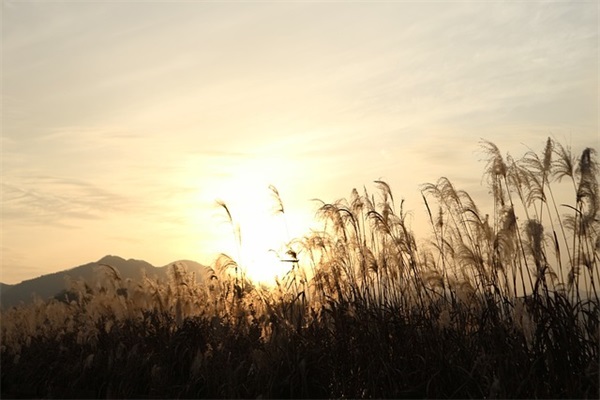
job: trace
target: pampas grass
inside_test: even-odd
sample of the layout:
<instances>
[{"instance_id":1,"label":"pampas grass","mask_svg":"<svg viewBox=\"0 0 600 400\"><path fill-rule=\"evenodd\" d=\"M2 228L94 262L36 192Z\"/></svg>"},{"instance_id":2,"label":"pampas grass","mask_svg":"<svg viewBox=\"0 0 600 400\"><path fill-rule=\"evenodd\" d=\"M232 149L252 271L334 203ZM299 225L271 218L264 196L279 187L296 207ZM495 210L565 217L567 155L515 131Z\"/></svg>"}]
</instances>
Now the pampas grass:
<instances>
[{"instance_id":1,"label":"pampas grass","mask_svg":"<svg viewBox=\"0 0 600 400\"><path fill-rule=\"evenodd\" d=\"M220 255L206 271L202 284L179 263L169 267L168 280L122 280L117 269L107 265L97 272L105 277L95 288L76 280L57 298L2 311L2 396L37 397L347 398L387 397L392 398L598 398L598 382L600 226L598 216L598 169L595 150L585 148L578 158L566 147L549 138L539 153L530 150L520 159L503 157L499 147L485 140L481 144L486 160L483 174L491 193L493 210L485 215L473 198L445 177L421 187L431 231L430 237L419 241L409 227L405 202L397 202L387 182L375 181L375 192L352 190L347 198L331 202L319 201L316 216L322 228L288 242L286 259L293 267L271 288L254 285L244 274L244 261L240 259L241 233L227 204L219 202L238 245L238 255ZM568 179L572 188L571 203L556 203L555 192ZM286 213L277 188L271 187L275 213Z\"/></svg>"}]
</instances>

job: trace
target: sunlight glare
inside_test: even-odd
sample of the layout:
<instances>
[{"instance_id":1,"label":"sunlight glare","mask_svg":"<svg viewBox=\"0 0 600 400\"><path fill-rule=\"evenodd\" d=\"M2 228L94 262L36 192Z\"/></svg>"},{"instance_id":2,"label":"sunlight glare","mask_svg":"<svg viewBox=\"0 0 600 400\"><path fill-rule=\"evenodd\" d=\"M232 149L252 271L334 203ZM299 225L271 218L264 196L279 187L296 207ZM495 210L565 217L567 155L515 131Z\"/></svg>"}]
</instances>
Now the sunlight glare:
<instances>
[{"instance_id":1,"label":"sunlight glare","mask_svg":"<svg viewBox=\"0 0 600 400\"><path fill-rule=\"evenodd\" d=\"M216 199L224 202L231 214L234 226L232 227L223 208L216 206L216 219L221 240L219 240L224 253L235 259L249 278L256 283L271 285L275 283L275 276L281 277L291 269L291 263L282 261L289 257L285 254L287 250L286 245L290 240L285 214L277 212L278 206L277 201L269 187L267 163L261 165L252 165L244 171L236 174L218 184L214 191ZM239 244L234 231L239 226L240 236Z\"/></svg>"}]
</instances>

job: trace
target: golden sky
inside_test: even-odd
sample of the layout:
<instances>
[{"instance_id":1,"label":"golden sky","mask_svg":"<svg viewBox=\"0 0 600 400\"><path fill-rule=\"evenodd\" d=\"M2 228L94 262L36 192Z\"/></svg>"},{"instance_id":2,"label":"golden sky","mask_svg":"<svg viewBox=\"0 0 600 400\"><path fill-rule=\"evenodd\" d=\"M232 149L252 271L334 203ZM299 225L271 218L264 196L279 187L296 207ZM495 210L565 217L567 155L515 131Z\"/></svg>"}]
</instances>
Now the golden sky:
<instances>
[{"instance_id":1,"label":"golden sky","mask_svg":"<svg viewBox=\"0 0 600 400\"><path fill-rule=\"evenodd\" d=\"M232 252L231 237L215 199L227 201L249 247L265 249L280 237L301 235L312 223L316 197L329 202L348 195L353 187L373 189L372 180L384 179L414 213L413 226L424 233L419 185L445 175L474 195L488 192L481 185L482 161L477 142L483 137L518 157L531 147L540 151L549 135L576 148L598 147L598 2L199 2L24 2L2 1L2 282L12 283L93 261L109 253L161 265L184 258L209 264L217 252ZM288 226L270 216L269 183L278 187L286 207Z\"/></svg>"}]
</instances>

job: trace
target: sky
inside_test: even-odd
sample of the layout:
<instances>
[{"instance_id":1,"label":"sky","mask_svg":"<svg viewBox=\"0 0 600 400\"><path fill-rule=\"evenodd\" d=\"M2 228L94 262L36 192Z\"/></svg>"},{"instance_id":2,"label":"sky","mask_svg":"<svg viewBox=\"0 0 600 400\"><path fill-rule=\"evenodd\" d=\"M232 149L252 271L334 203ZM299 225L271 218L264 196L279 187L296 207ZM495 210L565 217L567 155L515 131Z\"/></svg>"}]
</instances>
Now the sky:
<instances>
[{"instance_id":1,"label":"sky","mask_svg":"<svg viewBox=\"0 0 600 400\"><path fill-rule=\"evenodd\" d=\"M419 186L445 176L475 196L486 195L480 139L492 141L505 153L520 156L530 148L540 151L549 135L579 151L589 146L600 150L598 133L599 7L597 2L408 2L165 2L155 1L34 2L2 0L2 172L1 281L10 284L97 260L107 254L145 260L158 267L183 258L210 264L221 251L237 256L230 225L215 200L225 200L242 232L243 248L263 252L314 227L315 197L329 202L348 196L353 188L374 190L373 180L387 180L397 199L404 198L415 232L428 234ZM273 216L269 184L277 187L286 208L285 219ZM249 250L241 256L250 264L264 257Z\"/></svg>"}]
</instances>

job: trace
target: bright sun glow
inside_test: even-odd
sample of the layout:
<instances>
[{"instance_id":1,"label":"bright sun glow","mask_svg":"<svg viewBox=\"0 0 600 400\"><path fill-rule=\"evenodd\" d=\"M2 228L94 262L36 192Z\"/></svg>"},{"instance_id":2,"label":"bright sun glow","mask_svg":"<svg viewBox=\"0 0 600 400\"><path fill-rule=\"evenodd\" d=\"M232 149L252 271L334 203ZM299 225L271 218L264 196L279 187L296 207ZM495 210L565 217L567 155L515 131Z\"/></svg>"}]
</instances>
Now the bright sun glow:
<instances>
[{"instance_id":1,"label":"bright sun glow","mask_svg":"<svg viewBox=\"0 0 600 400\"><path fill-rule=\"evenodd\" d=\"M217 242L220 247L218 251L223 252L235 259L252 281L270 285L275 284L275 276L282 277L290 270L292 263L283 261L290 258L286 253L287 249L286 245L291 239L287 223L287 209L285 215L278 211L278 203L274 194L269 188L270 183L268 179L269 174L264 163L246 165L246 170L218 183L212 192L215 200L219 200L226 204L233 221L233 228L228 218L225 209L217 206L215 201L215 221L218 234L220 238ZM240 231L240 241L236 237L235 230L238 226Z\"/></svg>"}]
</instances>

